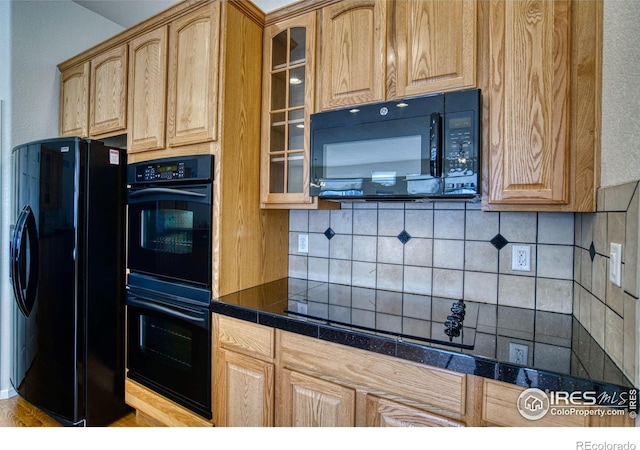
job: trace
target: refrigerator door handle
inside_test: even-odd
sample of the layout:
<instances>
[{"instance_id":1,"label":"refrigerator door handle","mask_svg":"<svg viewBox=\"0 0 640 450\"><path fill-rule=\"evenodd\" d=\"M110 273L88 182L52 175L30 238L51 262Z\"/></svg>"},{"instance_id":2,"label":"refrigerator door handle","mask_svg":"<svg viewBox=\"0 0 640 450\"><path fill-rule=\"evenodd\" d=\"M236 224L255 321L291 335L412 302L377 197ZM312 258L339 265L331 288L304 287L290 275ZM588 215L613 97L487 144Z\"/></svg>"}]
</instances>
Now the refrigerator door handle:
<instances>
[{"instance_id":1,"label":"refrigerator door handle","mask_svg":"<svg viewBox=\"0 0 640 450\"><path fill-rule=\"evenodd\" d=\"M39 265L39 252L35 217L31 209L28 205L23 208L19 216L11 243L11 259L10 270L13 288L17 305L26 318L29 316L35 303L36 296ZM29 246L28 255L22 252L22 248L25 237L25 231ZM28 262L29 267L25 266Z\"/></svg>"}]
</instances>

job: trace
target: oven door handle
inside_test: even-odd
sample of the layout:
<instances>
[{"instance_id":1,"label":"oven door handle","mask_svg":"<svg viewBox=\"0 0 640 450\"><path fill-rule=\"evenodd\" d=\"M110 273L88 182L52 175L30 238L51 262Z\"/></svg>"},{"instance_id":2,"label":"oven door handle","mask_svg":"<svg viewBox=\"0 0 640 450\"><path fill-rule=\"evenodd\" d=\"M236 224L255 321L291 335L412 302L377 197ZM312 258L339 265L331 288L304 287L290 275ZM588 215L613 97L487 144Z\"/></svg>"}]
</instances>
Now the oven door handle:
<instances>
[{"instance_id":1,"label":"oven door handle","mask_svg":"<svg viewBox=\"0 0 640 450\"><path fill-rule=\"evenodd\" d=\"M165 188L147 188L142 190L132 191L129 193L129 197L133 198L161 194L165 194L181 196L202 198L207 197L207 193L202 193L179 189Z\"/></svg>"},{"instance_id":2,"label":"oven door handle","mask_svg":"<svg viewBox=\"0 0 640 450\"><path fill-rule=\"evenodd\" d=\"M208 309L203 309L203 313L198 313L198 311L192 310L177 306L170 307L164 306L155 302L144 300L144 299L128 297L125 304L165 314L182 319L194 325L204 328L208 327Z\"/></svg>"}]
</instances>

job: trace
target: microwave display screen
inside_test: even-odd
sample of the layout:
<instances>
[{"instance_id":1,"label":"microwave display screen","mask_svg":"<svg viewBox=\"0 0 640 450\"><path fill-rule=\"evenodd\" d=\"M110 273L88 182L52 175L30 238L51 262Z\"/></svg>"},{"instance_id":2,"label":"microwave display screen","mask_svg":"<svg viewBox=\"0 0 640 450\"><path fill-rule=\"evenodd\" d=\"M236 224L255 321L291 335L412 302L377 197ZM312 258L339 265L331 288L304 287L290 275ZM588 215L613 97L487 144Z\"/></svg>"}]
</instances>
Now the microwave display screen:
<instances>
[{"instance_id":1,"label":"microwave display screen","mask_svg":"<svg viewBox=\"0 0 640 450\"><path fill-rule=\"evenodd\" d=\"M325 165L325 177L330 178L372 178L373 174L388 171L391 167L397 176L403 176L421 173L422 159L422 138L419 134L412 136L400 136L383 138L379 139L332 143L324 145Z\"/></svg>"},{"instance_id":2,"label":"microwave display screen","mask_svg":"<svg viewBox=\"0 0 640 450\"><path fill-rule=\"evenodd\" d=\"M470 116L465 116L467 117L455 118L450 120L449 123L449 130L468 128L466 129L471 128L472 124L472 121Z\"/></svg>"}]
</instances>

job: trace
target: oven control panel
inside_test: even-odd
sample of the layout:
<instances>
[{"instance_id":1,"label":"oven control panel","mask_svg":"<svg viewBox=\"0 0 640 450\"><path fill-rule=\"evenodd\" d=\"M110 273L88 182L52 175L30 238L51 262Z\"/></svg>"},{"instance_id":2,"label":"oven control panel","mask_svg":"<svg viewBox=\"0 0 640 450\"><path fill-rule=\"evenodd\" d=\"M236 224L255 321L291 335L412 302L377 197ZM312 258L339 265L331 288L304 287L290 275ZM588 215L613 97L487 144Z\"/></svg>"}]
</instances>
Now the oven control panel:
<instances>
[{"instance_id":1,"label":"oven control panel","mask_svg":"<svg viewBox=\"0 0 640 450\"><path fill-rule=\"evenodd\" d=\"M195 155L190 157L166 158L132 164L128 166L128 183L132 184L143 183L151 183L175 181L210 181L213 177L213 155Z\"/></svg>"}]
</instances>

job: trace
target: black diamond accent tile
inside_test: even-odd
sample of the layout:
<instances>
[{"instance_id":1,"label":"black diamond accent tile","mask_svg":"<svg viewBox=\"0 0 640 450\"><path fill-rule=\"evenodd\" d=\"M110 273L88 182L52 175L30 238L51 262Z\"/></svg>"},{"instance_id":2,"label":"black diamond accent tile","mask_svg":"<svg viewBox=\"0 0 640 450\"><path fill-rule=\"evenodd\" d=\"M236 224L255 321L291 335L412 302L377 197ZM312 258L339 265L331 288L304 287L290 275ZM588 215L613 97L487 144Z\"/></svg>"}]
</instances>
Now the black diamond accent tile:
<instances>
[{"instance_id":1,"label":"black diamond accent tile","mask_svg":"<svg viewBox=\"0 0 640 450\"><path fill-rule=\"evenodd\" d=\"M592 242L589 249L589 254L592 262L593 262L596 252L595 250L594 243Z\"/></svg>"},{"instance_id":2,"label":"black diamond accent tile","mask_svg":"<svg viewBox=\"0 0 640 450\"><path fill-rule=\"evenodd\" d=\"M407 230L403 230L397 237L403 245L407 243L411 238L411 236L405 231Z\"/></svg>"},{"instance_id":3,"label":"black diamond accent tile","mask_svg":"<svg viewBox=\"0 0 640 450\"><path fill-rule=\"evenodd\" d=\"M507 239L506 239L500 234L495 235L490 241L493 246L497 249L500 250L506 246L509 243Z\"/></svg>"},{"instance_id":4,"label":"black diamond accent tile","mask_svg":"<svg viewBox=\"0 0 640 450\"><path fill-rule=\"evenodd\" d=\"M330 240L334 237L335 233L330 227L325 230L324 235Z\"/></svg>"}]
</instances>

